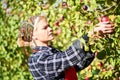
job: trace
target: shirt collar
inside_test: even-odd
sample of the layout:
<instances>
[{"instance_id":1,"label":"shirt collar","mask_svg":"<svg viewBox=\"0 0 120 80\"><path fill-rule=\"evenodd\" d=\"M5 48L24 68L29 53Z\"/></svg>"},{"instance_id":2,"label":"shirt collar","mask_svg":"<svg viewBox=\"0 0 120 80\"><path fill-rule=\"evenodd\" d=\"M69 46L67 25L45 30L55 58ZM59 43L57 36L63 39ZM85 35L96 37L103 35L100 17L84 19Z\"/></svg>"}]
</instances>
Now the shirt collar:
<instances>
[{"instance_id":1,"label":"shirt collar","mask_svg":"<svg viewBox=\"0 0 120 80\"><path fill-rule=\"evenodd\" d=\"M52 48L51 46L37 46L33 49L36 51L41 51L45 50L49 51L53 49Z\"/></svg>"}]
</instances>

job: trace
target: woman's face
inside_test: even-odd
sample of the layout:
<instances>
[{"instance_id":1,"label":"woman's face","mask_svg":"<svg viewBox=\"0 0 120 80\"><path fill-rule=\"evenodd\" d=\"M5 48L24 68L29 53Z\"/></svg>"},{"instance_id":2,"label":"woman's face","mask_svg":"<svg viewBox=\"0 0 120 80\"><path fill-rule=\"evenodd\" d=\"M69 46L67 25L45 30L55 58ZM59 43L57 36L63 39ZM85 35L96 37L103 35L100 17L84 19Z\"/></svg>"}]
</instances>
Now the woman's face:
<instances>
[{"instance_id":1,"label":"woman's face","mask_svg":"<svg viewBox=\"0 0 120 80\"><path fill-rule=\"evenodd\" d=\"M37 39L42 42L47 42L53 39L54 39L54 38L52 34L52 30L49 25L47 20L43 19L37 22L39 23L36 24L36 28L37 27L35 32L36 34Z\"/></svg>"}]
</instances>

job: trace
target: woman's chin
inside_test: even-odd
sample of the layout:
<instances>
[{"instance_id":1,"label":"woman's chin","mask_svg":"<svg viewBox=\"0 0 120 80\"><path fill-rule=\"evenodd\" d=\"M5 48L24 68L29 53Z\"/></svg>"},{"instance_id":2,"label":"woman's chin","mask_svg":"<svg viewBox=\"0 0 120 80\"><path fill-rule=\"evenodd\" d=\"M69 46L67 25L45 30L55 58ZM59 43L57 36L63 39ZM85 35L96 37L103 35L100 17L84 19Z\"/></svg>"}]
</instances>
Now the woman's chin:
<instances>
[{"instance_id":1,"label":"woman's chin","mask_svg":"<svg viewBox=\"0 0 120 80\"><path fill-rule=\"evenodd\" d=\"M53 40L54 39L53 35L50 40Z\"/></svg>"},{"instance_id":2,"label":"woman's chin","mask_svg":"<svg viewBox=\"0 0 120 80\"><path fill-rule=\"evenodd\" d=\"M49 37L48 41L50 41L54 39L54 37Z\"/></svg>"}]
</instances>

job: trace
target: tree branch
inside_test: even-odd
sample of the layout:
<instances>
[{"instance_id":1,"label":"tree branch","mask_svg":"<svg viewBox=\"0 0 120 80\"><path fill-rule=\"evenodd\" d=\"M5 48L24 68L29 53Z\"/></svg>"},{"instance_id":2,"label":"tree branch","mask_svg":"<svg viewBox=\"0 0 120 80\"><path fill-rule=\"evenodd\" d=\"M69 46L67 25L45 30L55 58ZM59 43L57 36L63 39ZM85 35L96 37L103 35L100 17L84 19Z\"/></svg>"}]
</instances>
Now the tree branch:
<instances>
[{"instance_id":1,"label":"tree branch","mask_svg":"<svg viewBox=\"0 0 120 80\"><path fill-rule=\"evenodd\" d=\"M101 12L103 12L108 10L115 6L116 5L113 5L109 7L102 10Z\"/></svg>"}]
</instances>

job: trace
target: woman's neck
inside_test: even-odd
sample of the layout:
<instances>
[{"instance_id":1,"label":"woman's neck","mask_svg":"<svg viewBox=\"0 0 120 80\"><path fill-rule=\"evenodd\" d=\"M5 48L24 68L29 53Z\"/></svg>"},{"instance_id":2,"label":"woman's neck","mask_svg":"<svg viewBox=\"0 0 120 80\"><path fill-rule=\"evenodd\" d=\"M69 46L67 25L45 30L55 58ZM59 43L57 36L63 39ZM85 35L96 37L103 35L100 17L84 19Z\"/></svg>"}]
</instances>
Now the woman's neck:
<instances>
[{"instance_id":1,"label":"woman's neck","mask_svg":"<svg viewBox=\"0 0 120 80\"><path fill-rule=\"evenodd\" d=\"M48 46L48 42L44 42L36 40L35 39L36 46Z\"/></svg>"}]
</instances>

